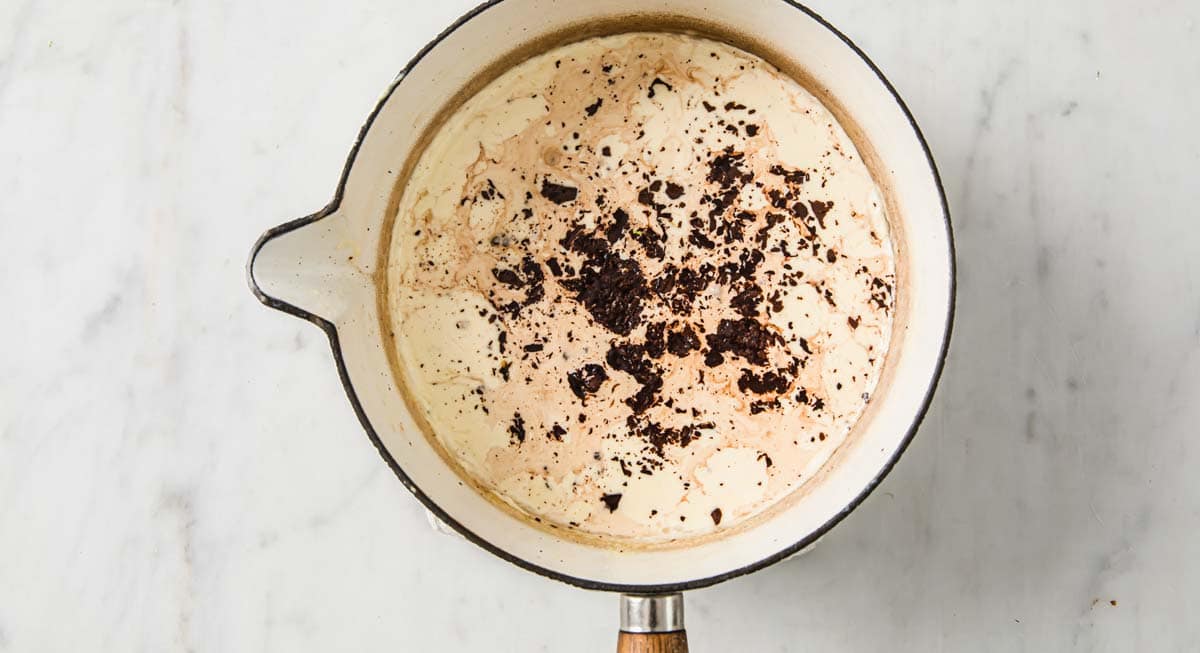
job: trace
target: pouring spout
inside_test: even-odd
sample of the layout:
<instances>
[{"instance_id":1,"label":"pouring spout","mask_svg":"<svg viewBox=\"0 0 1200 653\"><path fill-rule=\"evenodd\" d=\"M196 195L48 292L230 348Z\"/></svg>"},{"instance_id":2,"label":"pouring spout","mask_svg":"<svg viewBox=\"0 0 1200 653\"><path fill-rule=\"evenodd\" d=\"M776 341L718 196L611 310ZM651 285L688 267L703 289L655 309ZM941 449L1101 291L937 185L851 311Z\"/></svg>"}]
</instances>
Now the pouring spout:
<instances>
[{"instance_id":1,"label":"pouring spout","mask_svg":"<svg viewBox=\"0 0 1200 653\"><path fill-rule=\"evenodd\" d=\"M341 221L335 211L328 209L291 221L268 230L254 244L247 263L247 280L252 293L265 305L315 323L324 328L337 320L347 309L347 297L352 286L361 285L363 275L354 260L361 255L342 235Z\"/></svg>"}]
</instances>

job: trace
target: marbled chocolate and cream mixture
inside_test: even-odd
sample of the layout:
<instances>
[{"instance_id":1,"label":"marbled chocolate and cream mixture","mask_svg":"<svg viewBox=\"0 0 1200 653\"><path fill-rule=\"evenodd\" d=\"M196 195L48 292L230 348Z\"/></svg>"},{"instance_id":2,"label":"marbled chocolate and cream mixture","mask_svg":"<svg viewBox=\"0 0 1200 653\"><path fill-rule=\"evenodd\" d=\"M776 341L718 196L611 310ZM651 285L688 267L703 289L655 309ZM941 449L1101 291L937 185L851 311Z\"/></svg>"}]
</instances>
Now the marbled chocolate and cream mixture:
<instances>
[{"instance_id":1,"label":"marbled chocolate and cream mixture","mask_svg":"<svg viewBox=\"0 0 1200 653\"><path fill-rule=\"evenodd\" d=\"M436 133L405 183L390 250L388 300L403 383L435 440L477 485L546 526L614 540L653 542L686 538L732 527L773 504L814 477L860 417L879 376L890 336L896 274L881 193L851 141L829 111L803 87L761 59L725 44L675 33L638 33L591 39L562 47L515 66L463 104Z\"/></svg>"}]
</instances>

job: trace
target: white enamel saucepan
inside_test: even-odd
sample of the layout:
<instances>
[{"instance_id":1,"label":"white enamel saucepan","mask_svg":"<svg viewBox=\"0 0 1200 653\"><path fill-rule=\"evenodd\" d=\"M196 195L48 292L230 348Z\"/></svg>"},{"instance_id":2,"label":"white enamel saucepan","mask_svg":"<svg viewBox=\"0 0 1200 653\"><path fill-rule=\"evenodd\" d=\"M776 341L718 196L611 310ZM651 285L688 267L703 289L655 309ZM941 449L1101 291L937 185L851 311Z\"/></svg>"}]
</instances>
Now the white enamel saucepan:
<instances>
[{"instance_id":1,"label":"white enamel saucepan","mask_svg":"<svg viewBox=\"0 0 1200 653\"><path fill-rule=\"evenodd\" d=\"M396 78L362 128L331 203L318 212L271 229L256 242L247 267L251 287L263 304L317 324L328 335L344 388L368 436L400 481L436 516L475 544L524 569L581 587L622 593L622 650L686 650L680 592L755 571L804 549L851 512L892 468L914 434L929 403L946 355L954 302L954 257L947 205L931 155L909 111L881 73L853 43L810 10L786 0L598 0L587 2L540 0L495 0L470 11L423 49ZM508 66L539 51L590 36L632 30L678 30L695 32L753 51L798 79L836 114L871 167L886 198L897 259L897 305L892 342L879 385L865 415L819 477L807 483L802 495L783 502L743 527L690 546L639 550L601 547L562 537L515 517L463 483L419 428L396 384L387 350L390 345L379 306L389 231L405 169L418 155L424 137L456 104Z\"/></svg>"}]
</instances>

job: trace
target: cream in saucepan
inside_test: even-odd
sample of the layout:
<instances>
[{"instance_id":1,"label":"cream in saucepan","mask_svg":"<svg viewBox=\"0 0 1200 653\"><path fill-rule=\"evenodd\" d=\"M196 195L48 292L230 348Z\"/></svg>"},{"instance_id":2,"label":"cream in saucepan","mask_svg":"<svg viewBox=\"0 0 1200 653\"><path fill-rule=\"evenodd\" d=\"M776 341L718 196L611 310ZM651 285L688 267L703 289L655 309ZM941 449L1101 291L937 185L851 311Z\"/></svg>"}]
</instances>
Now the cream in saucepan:
<instances>
[{"instance_id":1,"label":"cream in saucepan","mask_svg":"<svg viewBox=\"0 0 1200 653\"><path fill-rule=\"evenodd\" d=\"M543 524L601 538L656 543L734 527L813 479L854 426L874 390L888 345L894 302L894 259L881 194L850 139L828 110L801 86L762 60L728 45L682 34L639 33L592 39L555 49L512 68L462 105L435 134L405 184L394 227L388 269L388 301L403 381L432 438L476 485Z\"/></svg>"}]
</instances>

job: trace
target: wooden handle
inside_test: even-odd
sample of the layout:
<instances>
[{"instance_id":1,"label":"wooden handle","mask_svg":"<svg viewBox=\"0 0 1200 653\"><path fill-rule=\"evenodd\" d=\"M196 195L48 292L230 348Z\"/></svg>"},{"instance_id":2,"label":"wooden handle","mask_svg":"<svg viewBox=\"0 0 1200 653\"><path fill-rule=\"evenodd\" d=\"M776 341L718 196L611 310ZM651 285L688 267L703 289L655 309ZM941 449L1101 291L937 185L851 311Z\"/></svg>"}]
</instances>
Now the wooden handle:
<instances>
[{"instance_id":1,"label":"wooden handle","mask_svg":"<svg viewBox=\"0 0 1200 653\"><path fill-rule=\"evenodd\" d=\"M685 631L665 633L634 633L620 632L617 647L617 653L688 653L687 635Z\"/></svg>"}]
</instances>

